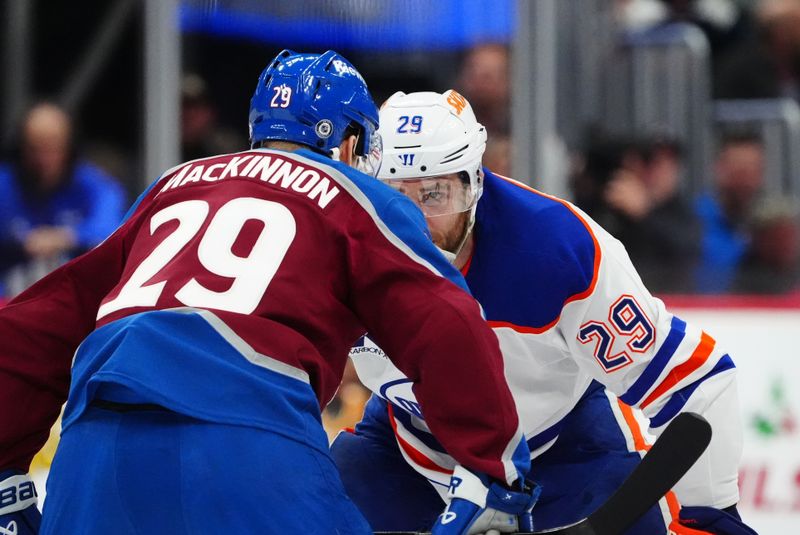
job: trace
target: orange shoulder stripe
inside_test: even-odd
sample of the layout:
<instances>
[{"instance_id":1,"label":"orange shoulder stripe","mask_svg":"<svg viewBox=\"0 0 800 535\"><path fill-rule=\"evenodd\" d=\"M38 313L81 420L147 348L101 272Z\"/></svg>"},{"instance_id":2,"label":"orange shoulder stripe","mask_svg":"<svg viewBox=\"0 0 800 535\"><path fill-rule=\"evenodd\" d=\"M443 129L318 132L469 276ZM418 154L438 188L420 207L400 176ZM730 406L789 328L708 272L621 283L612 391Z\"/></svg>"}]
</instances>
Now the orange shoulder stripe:
<instances>
[{"instance_id":1,"label":"orange shoulder stripe","mask_svg":"<svg viewBox=\"0 0 800 535\"><path fill-rule=\"evenodd\" d=\"M705 363L715 347L715 340L705 332L703 332L699 343L692 354L689 359L669 372L667 376L664 380L645 400L640 403L640 408L645 408L682 380L695 371Z\"/></svg>"}]
</instances>

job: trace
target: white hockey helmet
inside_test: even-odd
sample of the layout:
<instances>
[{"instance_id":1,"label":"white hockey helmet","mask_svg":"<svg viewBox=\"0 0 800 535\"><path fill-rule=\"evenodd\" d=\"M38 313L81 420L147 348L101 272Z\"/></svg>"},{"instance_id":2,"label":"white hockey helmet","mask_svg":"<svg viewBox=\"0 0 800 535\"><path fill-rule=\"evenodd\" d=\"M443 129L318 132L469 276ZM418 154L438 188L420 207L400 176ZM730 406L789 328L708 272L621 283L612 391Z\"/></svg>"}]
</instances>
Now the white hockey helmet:
<instances>
[{"instance_id":1,"label":"white hockey helmet","mask_svg":"<svg viewBox=\"0 0 800 535\"><path fill-rule=\"evenodd\" d=\"M404 181L417 181L424 178L432 178L458 173L465 189L446 213L460 212L474 209L482 190L481 160L485 149L487 136L485 128L478 122L468 101L457 92L451 89L440 94L435 92L395 93L383 105L380 110L379 132L383 141L383 161L377 177L395 187ZM430 216L443 214L427 213L423 206L423 212Z\"/></svg>"}]
</instances>

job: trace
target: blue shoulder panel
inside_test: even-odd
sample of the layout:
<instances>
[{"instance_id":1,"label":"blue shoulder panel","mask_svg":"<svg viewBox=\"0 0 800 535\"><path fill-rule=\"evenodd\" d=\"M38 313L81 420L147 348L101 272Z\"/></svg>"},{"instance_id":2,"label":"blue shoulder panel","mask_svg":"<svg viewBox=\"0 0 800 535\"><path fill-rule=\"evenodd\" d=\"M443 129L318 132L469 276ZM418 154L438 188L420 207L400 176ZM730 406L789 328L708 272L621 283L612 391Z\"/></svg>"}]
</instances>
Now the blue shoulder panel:
<instances>
[{"instance_id":1,"label":"blue shoulder panel","mask_svg":"<svg viewBox=\"0 0 800 535\"><path fill-rule=\"evenodd\" d=\"M476 241L473 256L466 279L474 295L483 305L488 320L507 322L527 328L542 329L549 326L558 319L565 304L591 289L594 283L596 258L599 254L595 239L583 219L564 202L498 176L486 171L484 191L478 205L475 228Z\"/></svg>"}]
</instances>

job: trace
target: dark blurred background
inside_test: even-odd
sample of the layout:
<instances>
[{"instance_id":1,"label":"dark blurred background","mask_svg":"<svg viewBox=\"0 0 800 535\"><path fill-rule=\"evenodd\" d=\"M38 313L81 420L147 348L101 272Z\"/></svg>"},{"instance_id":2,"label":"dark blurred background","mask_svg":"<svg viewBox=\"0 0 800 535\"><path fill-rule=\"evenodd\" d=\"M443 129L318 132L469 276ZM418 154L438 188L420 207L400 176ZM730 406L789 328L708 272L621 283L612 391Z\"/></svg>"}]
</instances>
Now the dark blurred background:
<instances>
[{"instance_id":1,"label":"dark blurred background","mask_svg":"<svg viewBox=\"0 0 800 535\"><path fill-rule=\"evenodd\" d=\"M467 97L490 134L485 163L489 168L575 202L624 243L648 287L657 294L797 293L800 258L797 199L800 190L800 0L545 0L529 1L317 0L166 0L63 1L5 0L2 4L4 77L0 89L0 141L4 154L0 185L20 198L0 205L2 293L8 298L65 259L93 245L125 205L164 170L180 161L247 148L247 113L254 82L268 60L282 48L320 52L332 47L347 56L364 74L378 104L395 91L458 89ZM62 112L61 142L46 126L57 121ZM53 107L49 113L30 115L42 101ZM79 220L97 231L76 228ZM50 164L51 180L41 171Z\"/></svg>"}]
</instances>

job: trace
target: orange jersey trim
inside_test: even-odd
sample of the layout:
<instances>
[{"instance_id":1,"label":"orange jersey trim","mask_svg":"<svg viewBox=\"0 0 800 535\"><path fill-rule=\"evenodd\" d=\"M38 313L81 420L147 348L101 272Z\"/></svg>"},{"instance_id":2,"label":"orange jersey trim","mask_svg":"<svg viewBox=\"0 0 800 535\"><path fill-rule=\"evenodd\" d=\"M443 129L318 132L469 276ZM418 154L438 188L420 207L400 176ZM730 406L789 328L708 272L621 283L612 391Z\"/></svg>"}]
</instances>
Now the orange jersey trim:
<instances>
[{"instance_id":1,"label":"orange jersey trim","mask_svg":"<svg viewBox=\"0 0 800 535\"><path fill-rule=\"evenodd\" d=\"M635 417L632 408L621 401L617 398L617 403L634 440L634 448L638 451L648 451L652 447L645 438L638 421ZM666 493L664 498L666 501L671 519L670 528L676 527L673 531L678 535L691 535L705 533L694 530L689 530L678 523L680 506L676 496L671 490Z\"/></svg>"},{"instance_id":2,"label":"orange jersey trim","mask_svg":"<svg viewBox=\"0 0 800 535\"><path fill-rule=\"evenodd\" d=\"M682 380L695 371L705 363L715 347L715 340L705 332L702 332L701 340L688 360L670 371L665 379L644 401L640 403L640 408L645 408Z\"/></svg>"},{"instance_id":3,"label":"orange jersey trim","mask_svg":"<svg viewBox=\"0 0 800 535\"><path fill-rule=\"evenodd\" d=\"M644 436L640 426L633 413L633 409L618 399L617 402L624 419L632 435L634 442L634 448L638 451L648 451L651 447Z\"/></svg>"}]
</instances>

